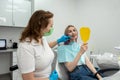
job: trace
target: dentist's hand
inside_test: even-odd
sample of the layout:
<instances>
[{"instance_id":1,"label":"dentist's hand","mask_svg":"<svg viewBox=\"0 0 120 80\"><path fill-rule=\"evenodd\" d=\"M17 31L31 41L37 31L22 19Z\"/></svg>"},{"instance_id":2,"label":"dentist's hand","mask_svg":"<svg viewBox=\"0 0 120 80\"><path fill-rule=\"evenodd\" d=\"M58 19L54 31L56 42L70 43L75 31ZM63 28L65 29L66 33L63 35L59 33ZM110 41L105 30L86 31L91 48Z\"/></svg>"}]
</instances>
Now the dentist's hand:
<instances>
[{"instance_id":1,"label":"dentist's hand","mask_svg":"<svg viewBox=\"0 0 120 80\"><path fill-rule=\"evenodd\" d=\"M70 36L63 35L62 37L57 40L57 44L58 43L64 42L70 39Z\"/></svg>"},{"instance_id":2,"label":"dentist's hand","mask_svg":"<svg viewBox=\"0 0 120 80\"><path fill-rule=\"evenodd\" d=\"M56 70L54 70L51 74L49 78L49 80L58 80L58 74Z\"/></svg>"}]
</instances>

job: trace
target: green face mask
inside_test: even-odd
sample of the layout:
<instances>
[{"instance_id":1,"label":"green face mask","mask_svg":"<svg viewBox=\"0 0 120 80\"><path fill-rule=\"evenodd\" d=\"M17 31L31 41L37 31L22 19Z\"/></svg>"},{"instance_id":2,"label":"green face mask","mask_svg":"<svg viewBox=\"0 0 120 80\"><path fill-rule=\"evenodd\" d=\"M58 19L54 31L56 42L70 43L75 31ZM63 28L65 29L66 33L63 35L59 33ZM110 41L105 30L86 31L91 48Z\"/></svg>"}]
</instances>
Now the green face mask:
<instances>
[{"instance_id":1,"label":"green face mask","mask_svg":"<svg viewBox=\"0 0 120 80\"><path fill-rule=\"evenodd\" d=\"M52 27L49 32L44 33L44 36L50 36L53 32L54 29Z\"/></svg>"}]
</instances>

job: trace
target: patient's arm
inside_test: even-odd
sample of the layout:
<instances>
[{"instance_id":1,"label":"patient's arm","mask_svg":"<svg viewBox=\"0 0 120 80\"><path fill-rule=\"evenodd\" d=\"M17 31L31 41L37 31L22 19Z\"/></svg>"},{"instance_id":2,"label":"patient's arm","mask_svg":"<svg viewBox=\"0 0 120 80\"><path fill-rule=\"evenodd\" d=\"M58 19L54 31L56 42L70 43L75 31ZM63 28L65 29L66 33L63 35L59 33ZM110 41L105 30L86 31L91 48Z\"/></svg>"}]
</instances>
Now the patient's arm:
<instances>
[{"instance_id":1,"label":"patient's arm","mask_svg":"<svg viewBox=\"0 0 120 80\"><path fill-rule=\"evenodd\" d=\"M74 69L77 65L80 58L82 54L83 53L79 52L73 62L66 62L65 65L68 70L69 72L70 70L70 72L74 70Z\"/></svg>"},{"instance_id":2,"label":"patient's arm","mask_svg":"<svg viewBox=\"0 0 120 80\"><path fill-rule=\"evenodd\" d=\"M81 48L74 60L71 62L66 62L65 65L68 70L69 72L70 70L70 72L74 70L78 63L82 54L84 54L84 53L87 49L87 44L83 44L81 47Z\"/></svg>"},{"instance_id":3,"label":"patient's arm","mask_svg":"<svg viewBox=\"0 0 120 80\"><path fill-rule=\"evenodd\" d=\"M95 74L97 72L93 65L90 61L88 57L86 55L85 62L86 60L86 64L91 71ZM101 80L103 78L98 74L96 75L99 80Z\"/></svg>"}]
</instances>

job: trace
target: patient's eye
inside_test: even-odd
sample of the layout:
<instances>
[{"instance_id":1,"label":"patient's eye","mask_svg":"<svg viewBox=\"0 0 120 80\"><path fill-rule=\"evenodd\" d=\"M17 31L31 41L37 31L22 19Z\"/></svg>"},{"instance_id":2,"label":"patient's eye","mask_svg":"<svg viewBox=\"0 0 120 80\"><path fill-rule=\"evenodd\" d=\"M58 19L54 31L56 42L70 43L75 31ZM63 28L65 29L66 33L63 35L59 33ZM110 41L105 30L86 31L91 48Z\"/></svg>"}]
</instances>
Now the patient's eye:
<instances>
[{"instance_id":1,"label":"patient's eye","mask_svg":"<svg viewBox=\"0 0 120 80\"><path fill-rule=\"evenodd\" d=\"M76 32L78 30L75 29L72 31Z\"/></svg>"},{"instance_id":2,"label":"patient's eye","mask_svg":"<svg viewBox=\"0 0 120 80\"><path fill-rule=\"evenodd\" d=\"M71 33L73 31L69 30L68 29L68 33Z\"/></svg>"}]
</instances>

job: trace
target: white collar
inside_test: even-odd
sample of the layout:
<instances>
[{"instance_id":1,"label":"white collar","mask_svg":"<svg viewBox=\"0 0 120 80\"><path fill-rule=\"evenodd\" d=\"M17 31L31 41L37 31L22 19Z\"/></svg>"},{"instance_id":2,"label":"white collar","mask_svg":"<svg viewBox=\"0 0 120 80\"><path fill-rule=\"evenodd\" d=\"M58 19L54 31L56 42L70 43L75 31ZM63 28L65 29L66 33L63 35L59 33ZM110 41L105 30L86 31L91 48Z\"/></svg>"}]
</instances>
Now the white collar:
<instances>
[{"instance_id":1,"label":"white collar","mask_svg":"<svg viewBox=\"0 0 120 80\"><path fill-rule=\"evenodd\" d=\"M32 39L31 44L35 46L39 45L39 43L34 39ZM27 38L26 37L25 42L29 42L30 44L30 40L31 39ZM44 41L44 37L42 37L42 41Z\"/></svg>"}]
</instances>

